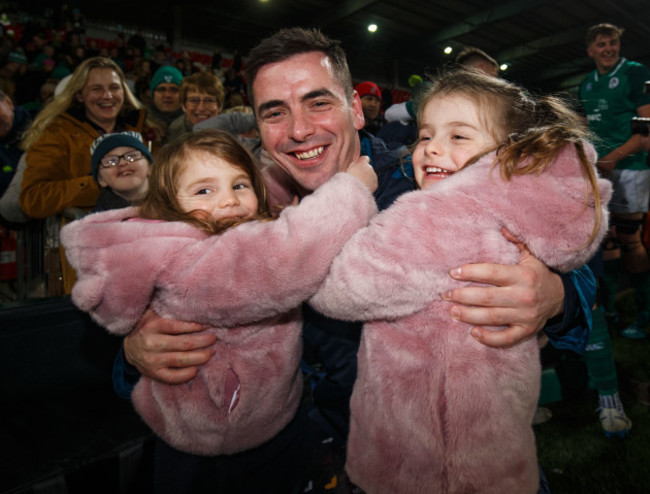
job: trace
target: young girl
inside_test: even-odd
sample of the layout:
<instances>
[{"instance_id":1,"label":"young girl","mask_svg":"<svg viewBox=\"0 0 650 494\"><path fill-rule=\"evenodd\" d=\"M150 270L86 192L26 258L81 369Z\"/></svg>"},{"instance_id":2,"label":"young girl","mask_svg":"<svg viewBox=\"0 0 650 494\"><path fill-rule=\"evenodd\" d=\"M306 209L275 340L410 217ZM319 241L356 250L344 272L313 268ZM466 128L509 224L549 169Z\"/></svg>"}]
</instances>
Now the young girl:
<instances>
[{"instance_id":1,"label":"young girl","mask_svg":"<svg viewBox=\"0 0 650 494\"><path fill-rule=\"evenodd\" d=\"M330 317L370 321L364 327L358 361L358 375L351 402L351 423L346 466L352 481L368 493L537 493L539 478L531 421L537 405L541 377L537 343L534 339L509 349L488 348L470 335L471 326L449 319L450 303L444 300L444 293L463 285L449 277L450 269L466 263L491 262L516 265L522 253L502 235L504 227L524 243L533 255L555 270L569 271L583 264L596 249L607 228L606 202L610 194L610 183L596 178L595 155L578 117L551 97L534 101L519 88L503 80L473 72L459 71L443 75L424 93L418 109L419 140L413 155L415 178L421 190L403 196L351 239L334 262L322 287L309 303Z\"/></svg>"},{"instance_id":2,"label":"young girl","mask_svg":"<svg viewBox=\"0 0 650 494\"><path fill-rule=\"evenodd\" d=\"M75 304L114 334L127 334L141 318L149 305L160 316L203 323L217 336L213 357L188 384L166 385L142 376L131 395L135 408L164 443L159 445L156 462L157 490L167 492L203 492L198 486L214 492L263 492L292 493L306 455L294 446L305 439L296 415L302 394L302 379L299 364L301 353L301 302L313 295L345 241L377 212L370 190L377 182L367 159L361 158L344 173L339 173L297 206L287 207L275 221L270 221L264 184L250 152L224 131L208 130L188 135L167 145L156 157L148 191L140 207L93 214L63 229L62 238L68 256L79 277L71 295ZM221 457L223 461L203 461L174 451ZM182 471L187 478L180 480L174 476Z\"/></svg>"}]
</instances>

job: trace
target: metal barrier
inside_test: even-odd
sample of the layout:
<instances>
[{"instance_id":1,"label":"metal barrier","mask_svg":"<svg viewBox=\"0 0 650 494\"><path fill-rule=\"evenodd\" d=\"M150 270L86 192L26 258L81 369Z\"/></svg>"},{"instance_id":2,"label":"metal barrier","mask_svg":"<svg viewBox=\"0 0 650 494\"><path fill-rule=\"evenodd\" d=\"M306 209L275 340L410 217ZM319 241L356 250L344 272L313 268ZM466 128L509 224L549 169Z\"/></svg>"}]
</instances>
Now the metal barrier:
<instances>
[{"instance_id":1,"label":"metal barrier","mask_svg":"<svg viewBox=\"0 0 650 494\"><path fill-rule=\"evenodd\" d=\"M83 217L87 212L78 208L68 208L61 214L41 220L33 220L25 224L18 230L10 230L0 226L0 282L4 287L0 302L20 302L69 294L75 280L74 272L67 262L59 238L60 229L67 223Z\"/></svg>"}]
</instances>

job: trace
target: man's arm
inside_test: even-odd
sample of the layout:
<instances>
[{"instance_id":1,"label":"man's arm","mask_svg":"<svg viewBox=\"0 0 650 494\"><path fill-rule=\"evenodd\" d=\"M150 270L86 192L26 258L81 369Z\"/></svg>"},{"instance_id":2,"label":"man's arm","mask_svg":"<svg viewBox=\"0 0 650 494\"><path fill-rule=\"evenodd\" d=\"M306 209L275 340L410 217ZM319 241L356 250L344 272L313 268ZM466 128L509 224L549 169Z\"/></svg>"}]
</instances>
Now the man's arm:
<instances>
[{"instance_id":1,"label":"man's arm","mask_svg":"<svg viewBox=\"0 0 650 494\"><path fill-rule=\"evenodd\" d=\"M607 173L611 172L615 167L618 161L620 161L631 155L644 150L644 143L641 136L638 134L633 134L627 141L611 151L606 155L600 158L597 165L600 170ZM645 118L650 118L650 103L639 107L637 110L637 116Z\"/></svg>"},{"instance_id":2,"label":"man's arm","mask_svg":"<svg viewBox=\"0 0 650 494\"><path fill-rule=\"evenodd\" d=\"M451 276L457 279L489 284L494 286L460 288L446 293L444 298L455 303L451 310L452 317L466 323L475 325L471 334L479 341L492 347L508 347L536 335L540 330L545 329L553 340L569 338L573 341L569 346L579 351L589 331L590 314L586 314L595 301L595 291L591 292L583 286L593 277L587 267L576 270L585 276L564 275L571 279L571 283L563 283L563 278L550 270L532 255L522 244L518 244L523 254L518 265L510 266L488 263L464 265L451 271ZM481 326L506 325L507 329L494 332ZM572 289L570 293L565 293L565 288ZM586 299L583 304L579 295ZM564 308L570 308L566 314Z\"/></svg>"}]
</instances>

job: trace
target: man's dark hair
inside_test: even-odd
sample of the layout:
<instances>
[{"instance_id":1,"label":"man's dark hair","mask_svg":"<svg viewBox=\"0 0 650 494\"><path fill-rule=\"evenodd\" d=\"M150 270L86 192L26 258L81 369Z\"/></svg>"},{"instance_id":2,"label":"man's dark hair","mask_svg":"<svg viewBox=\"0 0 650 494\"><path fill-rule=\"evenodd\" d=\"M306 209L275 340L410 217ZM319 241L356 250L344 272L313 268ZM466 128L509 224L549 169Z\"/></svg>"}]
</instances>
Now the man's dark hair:
<instances>
[{"instance_id":1,"label":"man's dark hair","mask_svg":"<svg viewBox=\"0 0 650 494\"><path fill-rule=\"evenodd\" d=\"M498 62L484 51L479 48L471 46L467 46L458 54L455 60L457 65L472 66L477 63L484 62L489 64L498 70Z\"/></svg>"},{"instance_id":2,"label":"man's dark hair","mask_svg":"<svg viewBox=\"0 0 650 494\"><path fill-rule=\"evenodd\" d=\"M595 41L598 36L611 36L620 39L624 33L624 29L609 23L602 23L590 27L586 34L585 41L587 48L594 41Z\"/></svg>"},{"instance_id":3,"label":"man's dark hair","mask_svg":"<svg viewBox=\"0 0 650 494\"><path fill-rule=\"evenodd\" d=\"M344 89L346 96L350 101L353 94L352 80L345 53L341 46L340 41L330 39L317 29L310 29L295 27L280 30L271 36L263 40L250 51L246 64L245 74L247 81L248 98L255 109L253 84L259 70L266 65L286 60L296 55L313 52L323 52L329 59L332 65L335 77Z\"/></svg>"}]
</instances>

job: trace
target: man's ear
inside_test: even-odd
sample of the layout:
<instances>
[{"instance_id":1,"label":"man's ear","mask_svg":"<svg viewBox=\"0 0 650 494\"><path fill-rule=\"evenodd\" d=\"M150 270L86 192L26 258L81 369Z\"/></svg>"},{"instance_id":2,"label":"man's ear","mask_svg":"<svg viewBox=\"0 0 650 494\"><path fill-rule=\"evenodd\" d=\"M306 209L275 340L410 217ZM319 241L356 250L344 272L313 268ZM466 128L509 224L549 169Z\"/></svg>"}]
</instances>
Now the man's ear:
<instances>
[{"instance_id":1,"label":"man's ear","mask_svg":"<svg viewBox=\"0 0 650 494\"><path fill-rule=\"evenodd\" d=\"M593 50L590 44L587 48L587 54L590 58L594 58Z\"/></svg>"},{"instance_id":2,"label":"man's ear","mask_svg":"<svg viewBox=\"0 0 650 494\"><path fill-rule=\"evenodd\" d=\"M354 122L356 131L363 128L365 124L365 120L361 100L356 90L355 90L352 97L351 106L353 113Z\"/></svg>"}]
</instances>

